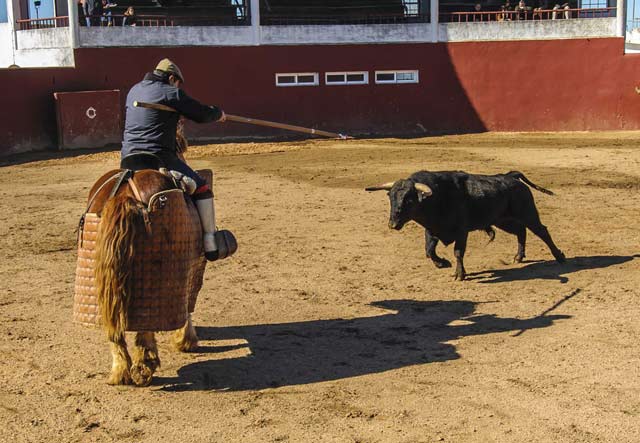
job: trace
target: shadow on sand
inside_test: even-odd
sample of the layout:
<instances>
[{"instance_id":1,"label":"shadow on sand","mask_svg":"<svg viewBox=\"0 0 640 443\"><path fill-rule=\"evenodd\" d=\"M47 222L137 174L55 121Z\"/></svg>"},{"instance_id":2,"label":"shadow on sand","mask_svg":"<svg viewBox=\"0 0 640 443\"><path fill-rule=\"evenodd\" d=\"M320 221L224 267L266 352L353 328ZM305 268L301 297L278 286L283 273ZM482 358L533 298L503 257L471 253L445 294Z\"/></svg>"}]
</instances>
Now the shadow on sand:
<instances>
[{"instance_id":1,"label":"shadow on sand","mask_svg":"<svg viewBox=\"0 0 640 443\"><path fill-rule=\"evenodd\" d=\"M541 279L558 280L562 283L567 283L569 278L564 275L579 271L602 268L621 264L640 257L640 255L636 254L631 256L591 256L567 258L565 263L559 264L555 261L533 261L523 267L506 269L488 270L478 272L468 273L466 279L471 281L476 280L480 283L499 283L515 281Z\"/></svg>"},{"instance_id":2,"label":"shadow on sand","mask_svg":"<svg viewBox=\"0 0 640 443\"><path fill-rule=\"evenodd\" d=\"M518 335L529 329L550 327L556 320L571 318L563 315L547 315L550 311L528 319L500 318L493 315L473 315L477 304L469 301L431 301L393 300L376 302L371 305L386 310L377 316L349 319L338 319L279 324L268 324L231 327L199 327L198 334L202 340L244 340L247 344L232 346L198 348L200 353L218 353L233 349L245 348L247 356L202 361L186 365L178 370L178 377L156 377L154 384L168 391L209 390L218 389L238 391L307 384L377 373L412 365L459 359L454 345L447 342L469 336L509 331L520 331Z\"/></svg>"}]
</instances>

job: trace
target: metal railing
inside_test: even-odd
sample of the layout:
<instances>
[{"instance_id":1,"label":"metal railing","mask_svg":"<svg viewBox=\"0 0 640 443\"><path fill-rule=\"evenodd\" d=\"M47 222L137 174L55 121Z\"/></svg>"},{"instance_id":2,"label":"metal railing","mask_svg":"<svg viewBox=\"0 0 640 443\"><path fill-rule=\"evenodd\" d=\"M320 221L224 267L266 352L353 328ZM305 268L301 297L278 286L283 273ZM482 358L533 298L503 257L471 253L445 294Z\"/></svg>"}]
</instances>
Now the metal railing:
<instances>
[{"instance_id":1,"label":"metal railing","mask_svg":"<svg viewBox=\"0 0 640 443\"><path fill-rule=\"evenodd\" d=\"M69 21L68 16L62 16L58 17L54 17L38 19L20 19L16 21L18 30L46 29L50 28L67 27L69 26Z\"/></svg>"},{"instance_id":2,"label":"metal railing","mask_svg":"<svg viewBox=\"0 0 640 443\"><path fill-rule=\"evenodd\" d=\"M514 21L525 20L553 20L564 19L587 18L612 17L616 16L616 7L582 9L561 7L554 9L543 9L539 8L527 9L520 11L504 11L470 12L453 12L440 14L440 21L445 22L468 23L473 22L477 23L488 22Z\"/></svg>"},{"instance_id":3,"label":"metal railing","mask_svg":"<svg viewBox=\"0 0 640 443\"><path fill-rule=\"evenodd\" d=\"M520 11L453 12L440 14L440 21L452 23L473 23L530 20L550 20L583 18L616 17L616 7L603 8L573 9L568 8L548 9L531 9ZM309 16L305 17L275 16L263 17L261 25L304 25L337 24L392 24L429 22L429 14L391 14L373 15L366 14L361 16ZM245 15L239 14L232 16L201 16L135 15L135 26L148 27L191 26L227 26L250 25L250 19L245 10ZM69 26L68 16L46 18L17 20L17 26L19 30L26 30L56 28ZM93 26L122 26L125 15L119 14L113 14L91 17L79 16L80 25L86 26L86 20L90 19ZM628 29L640 28L640 20L632 20Z\"/></svg>"},{"instance_id":4,"label":"metal railing","mask_svg":"<svg viewBox=\"0 0 640 443\"><path fill-rule=\"evenodd\" d=\"M629 32L635 29L640 29L640 18L635 18L635 17L628 20L627 21L626 28L628 32Z\"/></svg>"},{"instance_id":5,"label":"metal railing","mask_svg":"<svg viewBox=\"0 0 640 443\"><path fill-rule=\"evenodd\" d=\"M419 14L411 15L397 14L393 15L389 14L384 15L343 16L304 16L300 17L282 16L275 16L261 17L261 25L265 25L269 26L274 25L336 25L361 24L395 24L418 23L428 23L430 18L428 14Z\"/></svg>"},{"instance_id":6,"label":"metal railing","mask_svg":"<svg viewBox=\"0 0 640 443\"><path fill-rule=\"evenodd\" d=\"M430 17L428 11L423 8L424 2L417 0L404 0L400 2L375 3L358 5L330 6L320 6L316 4L307 4L302 0L294 7L289 5L280 7L270 6L261 9L261 25L310 25L333 24L384 24L428 22Z\"/></svg>"},{"instance_id":7,"label":"metal railing","mask_svg":"<svg viewBox=\"0 0 640 443\"><path fill-rule=\"evenodd\" d=\"M119 27L123 26L152 27L189 26L227 26L250 25L250 21L248 17L244 16L233 16L229 17L193 15L194 16L182 15L178 16L168 15L135 15L134 21L130 17L123 14L106 15L89 17L84 16L80 17L80 22L81 26L87 26L87 19L91 20L91 26L96 27L115 26ZM127 23L123 20L127 18Z\"/></svg>"}]
</instances>

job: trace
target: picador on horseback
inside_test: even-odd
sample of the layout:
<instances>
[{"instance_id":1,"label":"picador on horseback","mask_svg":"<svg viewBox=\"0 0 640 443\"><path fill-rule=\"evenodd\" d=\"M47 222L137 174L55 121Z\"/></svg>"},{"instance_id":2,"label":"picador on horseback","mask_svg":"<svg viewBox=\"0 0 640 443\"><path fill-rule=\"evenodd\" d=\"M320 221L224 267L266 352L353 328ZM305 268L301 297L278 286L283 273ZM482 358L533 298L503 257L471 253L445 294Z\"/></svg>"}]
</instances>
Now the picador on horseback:
<instances>
[{"instance_id":1,"label":"picador on horseback","mask_svg":"<svg viewBox=\"0 0 640 443\"><path fill-rule=\"evenodd\" d=\"M238 249L235 237L227 230L216 230L214 205L210 170L195 171L186 164L182 155L187 142L177 131L180 115L200 123L225 120L225 113L217 107L204 105L191 98L180 89L184 79L179 67L165 58L139 83L133 86L127 97L126 121L120 168L105 173L90 190L86 209L80 220L74 303L74 322L87 325L103 325L110 341L113 363L108 383L147 386L160 363L154 332L175 330L173 342L176 349L185 353L198 348L198 338L191 319L202 284L206 261L222 259L232 255ZM162 106L171 111L134 107L135 101ZM129 353L125 335L127 331L136 332L133 350Z\"/></svg>"},{"instance_id":2,"label":"picador on horseback","mask_svg":"<svg viewBox=\"0 0 640 443\"><path fill-rule=\"evenodd\" d=\"M176 171L195 181L195 190L192 195L198 211L204 232L203 240L206 258L211 261L221 258L216 240L215 205L212 191L206 181L185 163L176 144L176 132L180 115L199 123L215 122L225 122L225 112L218 107L205 105L192 98L181 89L184 82L184 76L176 64L166 58L161 60L153 71L146 74L143 80L132 87L126 99L126 118L121 155L123 160L132 154L146 153L155 155L168 170ZM178 112L168 112L133 106L136 101L165 105L174 109Z\"/></svg>"}]
</instances>

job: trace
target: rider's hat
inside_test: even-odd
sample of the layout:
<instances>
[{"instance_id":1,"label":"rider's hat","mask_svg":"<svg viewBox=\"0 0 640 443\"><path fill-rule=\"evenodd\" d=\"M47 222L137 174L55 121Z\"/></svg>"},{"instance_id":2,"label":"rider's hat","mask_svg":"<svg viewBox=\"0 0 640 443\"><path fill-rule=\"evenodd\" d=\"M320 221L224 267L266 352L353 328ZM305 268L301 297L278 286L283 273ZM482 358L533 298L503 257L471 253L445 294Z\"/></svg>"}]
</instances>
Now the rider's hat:
<instances>
[{"instance_id":1,"label":"rider's hat","mask_svg":"<svg viewBox=\"0 0 640 443\"><path fill-rule=\"evenodd\" d=\"M159 62L155 69L155 70L160 71L167 73L172 74L180 78L180 80L184 82L184 77L181 72L177 65L167 58L165 58Z\"/></svg>"}]
</instances>

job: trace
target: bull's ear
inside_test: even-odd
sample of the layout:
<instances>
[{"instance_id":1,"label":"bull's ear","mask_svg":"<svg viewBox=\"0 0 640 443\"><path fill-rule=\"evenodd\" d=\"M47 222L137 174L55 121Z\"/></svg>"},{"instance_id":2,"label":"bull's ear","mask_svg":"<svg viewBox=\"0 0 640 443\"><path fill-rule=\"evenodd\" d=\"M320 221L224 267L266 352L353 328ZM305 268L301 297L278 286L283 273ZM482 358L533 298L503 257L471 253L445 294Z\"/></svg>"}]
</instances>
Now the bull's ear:
<instances>
[{"instance_id":1,"label":"bull's ear","mask_svg":"<svg viewBox=\"0 0 640 443\"><path fill-rule=\"evenodd\" d=\"M421 183L415 183L414 186L415 188L418 192L418 201L422 201L433 194L433 192L430 187L425 184Z\"/></svg>"},{"instance_id":2,"label":"bull's ear","mask_svg":"<svg viewBox=\"0 0 640 443\"><path fill-rule=\"evenodd\" d=\"M389 182L384 184L376 186L373 186L365 188L365 191L372 191L389 190L393 187L394 183L395 182Z\"/></svg>"}]
</instances>

